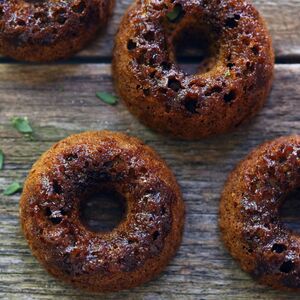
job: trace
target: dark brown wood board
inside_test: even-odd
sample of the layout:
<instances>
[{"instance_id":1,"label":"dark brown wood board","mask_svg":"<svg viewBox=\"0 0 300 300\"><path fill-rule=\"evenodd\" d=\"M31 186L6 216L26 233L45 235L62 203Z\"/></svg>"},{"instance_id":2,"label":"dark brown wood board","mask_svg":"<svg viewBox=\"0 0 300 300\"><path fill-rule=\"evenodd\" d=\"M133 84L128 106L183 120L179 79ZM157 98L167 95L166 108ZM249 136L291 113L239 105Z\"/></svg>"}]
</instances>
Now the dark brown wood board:
<instances>
[{"instance_id":1,"label":"dark brown wood board","mask_svg":"<svg viewBox=\"0 0 300 300\"><path fill-rule=\"evenodd\" d=\"M277 61L284 62L276 65L273 89L267 104L258 116L232 133L195 142L185 142L173 140L159 135L140 124L127 110L122 102L115 106L110 106L100 101L94 94L98 91L113 92L110 64L110 60L113 36L120 18L129 1L118 1L111 27L99 37L97 43L84 50L69 62L49 65L35 65L15 63L4 59L0 67L0 147L5 153L5 168L0 173L0 299L182 299L299 299L298 294L275 291L259 285L241 270L224 248L220 236L218 226L218 205L223 185L229 172L251 149L264 141L278 136L300 132L300 90L299 86L300 70L300 18L300 0L270 1L253 1L266 17L272 32L277 55ZM3 189L13 181L23 182L33 162L55 142L71 134L86 130L99 130L101 129L119 130L138 137L157 150L173 170L182 189L187 210L186 223L182 245L176 256L162 275L149 283L129 291L105 295L92 295L74 289L59 282L46 273L32 255L20 231L18 211L19 194L7 197L2 195ZM34 130L34 139L30 140L20 134L11 126L10 119L15 116L28 116ZM299 210L300 204L295 203L288 213L288 222L292 228L297 228L298 215L291 212ZM97 63L98 59L109 63ZM87 63L87 58L92 58L91 63Z\"/></svg>"}]
</instances>

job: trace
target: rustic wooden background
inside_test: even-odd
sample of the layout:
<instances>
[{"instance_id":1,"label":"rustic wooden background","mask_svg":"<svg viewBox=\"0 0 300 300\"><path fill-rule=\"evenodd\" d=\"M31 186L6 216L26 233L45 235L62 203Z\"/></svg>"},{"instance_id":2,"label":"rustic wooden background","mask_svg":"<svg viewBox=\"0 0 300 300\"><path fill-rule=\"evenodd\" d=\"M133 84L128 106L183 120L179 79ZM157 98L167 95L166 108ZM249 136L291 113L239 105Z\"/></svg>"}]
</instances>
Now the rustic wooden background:
<instances>
[{"instance_id":1,"label":"rustic wooden background","mask_svg":"<svg viewBox=\"0 0 300 300\"><path fill-rule=\"evenodd\" d=\"M298 133L300 129L300 87L300 0L255 0L254 3L267 20L274 42L276 53L276 72L272 93L264 109L248 124L241 127L233 133L196 142L185 142L175 141L155 134L143 126L130 115L122 103L112 107L103 103L95 97L95 92L102 91L113 92L110 64L114 35L123 12L129 4L130 0L117 0L114 15L109 25L94 43L68 61L50 65L35 65L18 63L0 56L0 147L6 154L5 168L0 175L0 299L208 299L299 299L298 294L278 292L259 285L240 269L224 248L220 239L218 227L218 209L220 194L227 175L237 162L245 156L251 149L265 140L287 134ZM59 282L47 274L40 266L30 252L19 228L18 208L19 194L7 197L2 195L3 189L15 180L23 182L33 162L56 141L70 134L91 129L103 129L120 130L139 137L159 152L173 170L182 189L187 209L186 225L182 245L176 257L160 277L147 284L129 291L106 295L92 295L81 292ZM29 116L34 132L34 140L30 140L17 132L10 124L10 119L15 116ZM293 209L287 208L286 221L295 228L299 227L299 203L288 201Z\"/></svg>"}]
</instances>

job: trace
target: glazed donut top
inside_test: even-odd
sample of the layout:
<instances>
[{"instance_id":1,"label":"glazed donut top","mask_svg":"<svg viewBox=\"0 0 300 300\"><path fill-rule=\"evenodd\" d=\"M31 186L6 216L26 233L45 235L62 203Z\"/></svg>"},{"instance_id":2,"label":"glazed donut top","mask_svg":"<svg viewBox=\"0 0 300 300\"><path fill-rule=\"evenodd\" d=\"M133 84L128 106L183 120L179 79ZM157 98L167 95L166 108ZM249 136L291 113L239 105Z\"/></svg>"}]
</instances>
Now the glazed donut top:
<instances>
[{"instance_id":1,"label":"glazed donut top","mask_svg":"<svg viewBox=\"0 0 300 300\"><path fill-rule=\"evenodd\" d=\"M130 67L143 84L143 91L146 96L151 95L153 99L164 104L166 111L179 111L191 117L198 113L205 115L213 111L215 116L219 113L221 119L232 118L231 114L239 113L224 110L223 106L229 105L237 98L244 99L243 93L269 85L270 78L272 78L273 62L273 57L270 38L263 21L254 7L245 1L239 0L215 0L209 1L203 0L183 1L179 0L171 1L145 0L147 1L137 1L128 12L127 20L129 20L128 31L127 51L131 59ZM203 36L208 36L212 43L210 51L211 56L206 62L207 66L201 66L198 74L188 75L177 65L175 57L174 42L185 28L192 28L195 32L195 39L203 39ZM213 117L210 122L214 122Z\"/></svg>"},{"instance_id":2,"label":"glazed donut top","mask_svg":"<svg viewBox=\"0 0 300 300\"><path fill-rule=\"evenodd\" d=\"M283 137L263 145L251 155L237 169L243 168L243 178L233 178L240 190L236 192L237 199L241 198L238 210L234 209L236 216L236 220L241 220L242 228L242 234L246 241L246 250L249 256L255 258L255 264L251 274L275 286L294 288L300 288L300 283L299 279L300 273L300 235L287 229L280 219L279 210L283 202L290 192L300 187L300 136L291 136L289 137Z\"/></svg>"},{"instance_id":3,"label":"glazed donut top","mask_svg":"<svg viewBox=\"0 0 300 300\"><path fill-rule=\"evenodd\" d=\"M71 36L76 36L79 29L84 25L85 27L91 25L96 19L99 13L103 12L99 9L95 9L95 5L99 6L105 1L99 0L74 0L70 1L64 0L2 0L0 3L0 26L1 34L17 46L30 43L34 44L45 45L53 44L57 39L67 39Z\"/></svg>"},{"instance_id":4,"label":"glazed donut top","mask_svg":"<svg viewBox=\"0 0 300 300\"><path fill-rule=\"evenodd\" d=\"M121 271L131 271L144 264L147 259L154 257L160 253L164 246L164 241L170 230L173 220L172 203L180 199L180 192L173 176L165 165L150 148L133 138L118 133L102 132L89 132L68 138L60 142L44 154L40 160L35 164L29 176L23 193L29 201L25 201L26 205L23 212L22 217L30 213L30 217L22 222L26 225L27 239L34 239L33 251L38 251L40 256L45 258L52 268L57 268L73 276L78 275L99 273L106 274L114 274ZM117 193L126 199L127 205L126 217L116 228L109 232L94 232L88 229L82 224L80 216L80 203L94 194L103 190Z\"/></svg>"}]
</instances>

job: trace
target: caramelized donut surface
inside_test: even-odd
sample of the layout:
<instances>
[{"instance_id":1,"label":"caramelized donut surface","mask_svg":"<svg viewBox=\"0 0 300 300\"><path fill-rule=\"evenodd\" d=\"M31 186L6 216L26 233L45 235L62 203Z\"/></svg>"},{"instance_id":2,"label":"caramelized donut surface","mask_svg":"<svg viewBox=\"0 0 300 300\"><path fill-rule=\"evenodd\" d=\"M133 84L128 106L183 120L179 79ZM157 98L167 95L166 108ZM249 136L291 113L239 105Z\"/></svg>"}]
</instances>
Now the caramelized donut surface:
<instances>
[{"instance_id":1,"label":"caramelized donut surface","mask_svg":"<svg viewBox=\"0 0 300 300\"><path fill-rule=\"evenodd\" d=\"M300 235L288 229L281 220L279 210L289 193L300 187L300 136L295 135L281 138L265 143L250 153L246 159L242 161L230 175L223 191L220 208L220 225L224 241L233 257L237 259L243 270L249 273L260 282L281 289L300 289Z\"/></svg>"},{"instance_id":2,"label":"caramelized donut surface","mask_svg":"<svg viewBox=\"0 0 300 300\"><path fill-rule=\"evenodd\" d=\"M113 71L118 92L132 113L138 117L143 123L160 132L184 139L195 139L227 131L237 126L254 115L262 107L270 90L273 73L274 57L270 37L263 20L253 6L242 0L182 1L184 0L167 1L148 0L137 1L129 8L122 21L115 42ZM177 64L175 48L185 35L190 35L190 41L199 42L207 50L206 57L195 74L188 74Z\"/></svg>"},{"instance_id":3,"label":"caramelized donut surface","mask_svg":"<svg viewBox=\"0 0 300 300\"><path fill-rule=\"evenodd\" d=\"M184 219L184 207L179 188L172 173L154 151L136 139L122 134L104 131L102 132L88 132L70 137L57 143L41 157L33 167L26 181L21 201L21 221L23 230L33 253L51 274L78 287L93 291L114 291L136 286L150 279L163 269L178 248L181 238ZM93 232L84 225L80 216L81 206L91 195L103 192L114 192L122 196L127 205L126 215L119 225L110 232Z\"/></svg>"},{"instance_id":4,"label":"caramelized donut surface","mask_svg":"<svg viewBox=\"0 0 300 300\"><path fill-rule=\"evenodd\" d=\"M112 9L113 1L109 0L52 0L48 1L44 0L2 0L0 3L0 52L3 54L19 60L34 61L51 61L68 57L82 48L95 34L97 30L105 25Z\"/></svg>"}]
</instances>

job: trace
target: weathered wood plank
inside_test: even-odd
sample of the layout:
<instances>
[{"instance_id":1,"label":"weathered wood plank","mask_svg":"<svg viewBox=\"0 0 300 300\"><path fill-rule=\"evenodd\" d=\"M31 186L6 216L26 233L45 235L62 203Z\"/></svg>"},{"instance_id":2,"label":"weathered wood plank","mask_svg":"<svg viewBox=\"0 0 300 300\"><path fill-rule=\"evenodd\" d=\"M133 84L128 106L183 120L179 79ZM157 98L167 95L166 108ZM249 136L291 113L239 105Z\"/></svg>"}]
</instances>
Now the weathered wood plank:
<instances>
[{"instance_id":1,"label":"weathered wood plank","mask_svg":"<svg viewBox=\"0 0 300 300\"><path fill-rule=\"evenodd\" d=\"M183 243L176 257L161 277L145 285L127 292L103 296L103 299L119 299L123 297L131 299L273 299L280 296L286 299L297 299L298 295L281 293L260 286L247 275L242 272L223 247L218 230L218 209L220 193L227 175L236 163L247 154L250 149L264 141L284 134L299 133L300 127L299 86L297 80L300 75L300 65L276 65L276 77L271 96L266 106L252 122L243 126L233 133L196 142L180 142L157 135L143 126L131 116L122 103L112 107L103 103L94 96L96 91L113 91L109 64L101 64L36 66L9 64L0 66L0 147L6 153L5 170L0 172L0 192L14 180L23 181L33 162L54 142L72 133L94 129L107 129L123 131L139 137L158 151L174 171L182 189L187 208L187 215ZM60 283L47 274L32 256L20 232L18 216L18 207L19 195L4 197L1 193L0 201L0 299L55 299L93 299L93 296L77 291ZM12 116L28 116L34 129L34 141L30 140L16 132L9 123ZM299 215L290 217L291 226L296 227L295 221Z\"/></svg>"}]
</instances>

